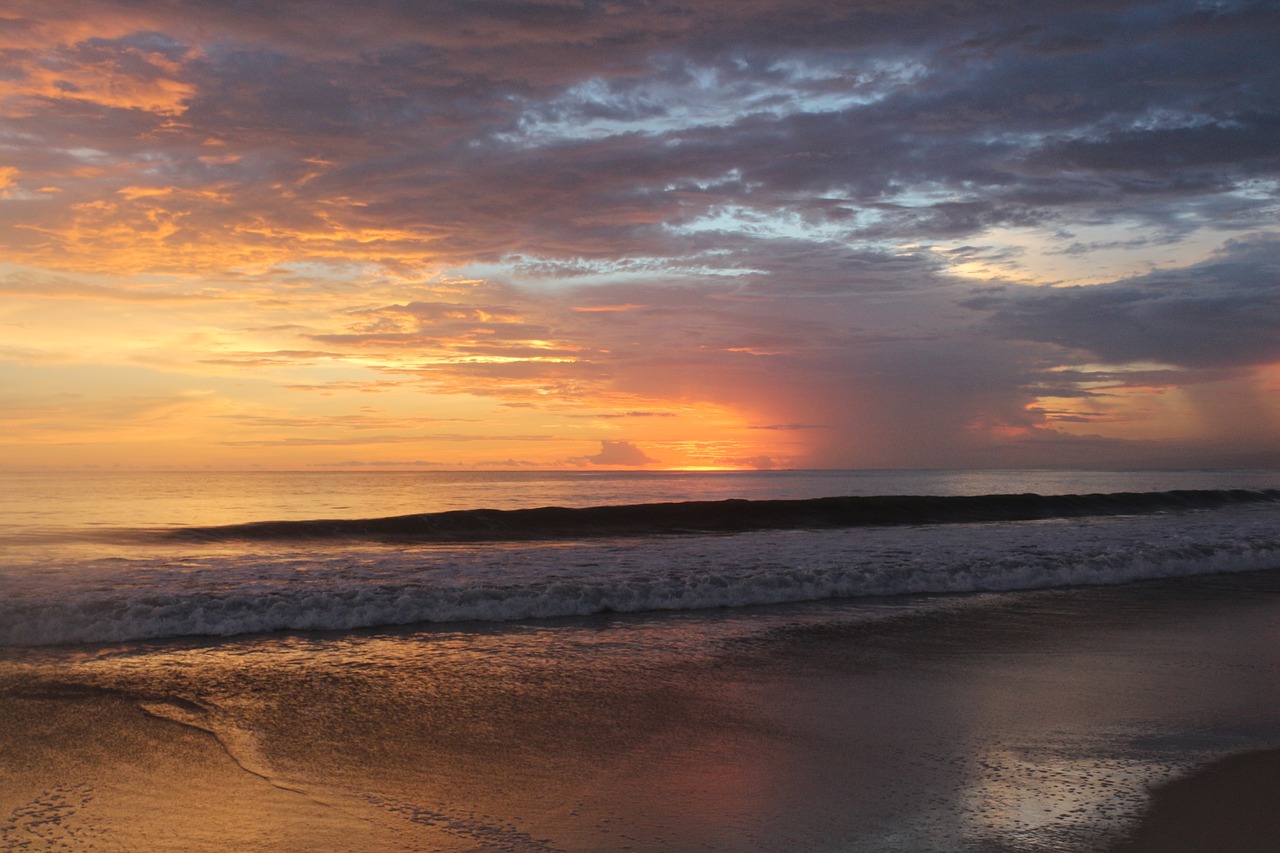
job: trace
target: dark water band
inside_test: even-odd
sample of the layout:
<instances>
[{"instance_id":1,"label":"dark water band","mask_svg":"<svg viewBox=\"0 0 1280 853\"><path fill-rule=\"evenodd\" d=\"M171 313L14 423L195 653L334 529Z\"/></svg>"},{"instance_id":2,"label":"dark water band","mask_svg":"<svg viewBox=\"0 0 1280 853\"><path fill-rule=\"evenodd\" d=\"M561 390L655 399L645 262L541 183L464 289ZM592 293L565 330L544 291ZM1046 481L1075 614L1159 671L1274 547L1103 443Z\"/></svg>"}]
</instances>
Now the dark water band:
<instances>
[{"instance_id":1,"label":"dark water band","mask_svg":"<svg viewBox=\"0 0 1280 853\"><path fill-rule=\"evenodd\" d=\"M689 533L728 533L766 530L1011 521L1202 510L1239 505L1280 502L1280 489L1258 490L1179 490L1158 492L1073 495L893 496L851 496L796 500L734 500L677 502L580 508L548 507L508 510L480 509L405 515L383 518L253 522L235 525L181 528L160 534L166 538L195 541L280 540L339 538L426 542L511 541Z\"/></svg>"}]
</instances>

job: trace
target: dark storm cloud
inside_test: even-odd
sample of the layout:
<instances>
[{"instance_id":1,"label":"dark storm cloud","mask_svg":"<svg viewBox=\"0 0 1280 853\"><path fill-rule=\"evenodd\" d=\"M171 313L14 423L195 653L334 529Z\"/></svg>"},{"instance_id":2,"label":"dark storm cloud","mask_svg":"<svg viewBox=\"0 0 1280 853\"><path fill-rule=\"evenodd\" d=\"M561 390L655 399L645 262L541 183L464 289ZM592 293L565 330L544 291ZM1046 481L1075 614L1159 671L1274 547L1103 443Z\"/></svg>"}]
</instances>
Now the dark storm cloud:
<instances>
[{"instance_id":1,"label":"dark storm cloud","mask_svg":"<svg viewBox=\"0 0 1280 853\"><path fill-rule=\"evenodd\" d=\"M1168 204L1186 204L1183 219L1213 215L1203 206L1248 178L1277 173L1274 45L1280 17L1269 5L1105 4L959 4L677 4L371 3L354 18L340 3L199 5L101 4L123 33L67 44L59 56L66 63L105 63L143 84L167 73L183 91L180 123L140 110L44 97L41 112L16 118L50 142L22 152L37 169L47 150L83 146L121 157L146 149L149 179L166 186L219 187L224 204L187 211L178 241L227 237L247 223L266 224L264 244L289 246L296 232L394 226L402 237L370 259L423 255L496 260L508 255L683 257L700 241L679 228L729 206L785 218L848 240L943 240L999 227L1134 215L1173 224ZM1234 206L1262 207L1275 201L1255 199Z\"/></svg>"},{"instance_id":2,"label":"dark storm cloud","mask_svg":"<svg viewBox=\"0 0 1280 853\"><path fill-rule=\"evenodd\" d=\"M312 205L341 196L360 205L329 214L350 228L372 219L423 233L422 249L496 258L514 250L556 256L682 251L681 241L655 224L685 221L726 204L845 226L850 237L907 239L964 236L995 226L1129 214L1157 216L1146 204L1152 194L1192 200L1220 195L1251 176L1275 176L1277 12L1268 5L1038 4L1033 17L992 3L939 10L933 4L747 3L675 6L511 3L231 4L186 8L100 3L105 19L141 29L67 44L59 55L64 63L108 63L140 84L155 81L160 57L181 66L163 72L190 88L179 128L144 127L146 112L49 97L40 100L42 130L122 156L152 149L152 174L172 184L198 186L215 180L234 196L204 227L214 229L257 217L274 224L314 220ZM615 122L614 133L586 133L592 122ZM210 140L238 159L218 164ZM570 97L574 86L595 82L595 94ZM288 195L263 190L272 180L291 186ZM23 154L39 161L42 145Z\"/></svg>"},{"instance_id":3,"label":"dark storm cloud","mask_svg":"<svg viewBox=\"0 0 1280 853\"><path fill-rule=\"evenodd\" d=\"M1107 363L1152 361L1193 368L1245 367L1280 361L1280 243L1272 239L1231 244L1213 260L1176 271L1162 272L1097 286L1024 290L968 300L969 307L991 311L990 328L1003 336L1049 343L1079 351Z\"/></svg>"}]
</instances>

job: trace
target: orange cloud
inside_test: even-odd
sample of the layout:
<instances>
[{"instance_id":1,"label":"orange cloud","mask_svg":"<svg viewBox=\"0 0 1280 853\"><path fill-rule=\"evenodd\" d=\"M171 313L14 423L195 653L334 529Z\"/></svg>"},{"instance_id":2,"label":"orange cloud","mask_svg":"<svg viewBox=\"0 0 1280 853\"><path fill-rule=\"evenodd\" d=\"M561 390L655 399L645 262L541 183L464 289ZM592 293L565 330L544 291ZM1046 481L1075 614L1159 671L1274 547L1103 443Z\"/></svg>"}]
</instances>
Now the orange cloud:
<instances>
[{"instance_id":1,"label":"orange cloud","mask_svg":"<svg viewBox=\"0 0 1280 853\"><path fill-rule=\"evenodd\" d=\"M193 84L178 79L183 66L159 54L126 48L118 54L91 61L69 57L56 52L19 64L14 73L0 80L0 114L12 119L36 115L42 110L41 101L67 101L114 109L139 110L161 116L177 116L184 112L195 91Z\"/></svg>"},{"instance_id":2,"label":"orange cloud","mask_svg":"<svg viewBox=\"0 0 1280 853\"><path fill-rule=\"evenodd\" d=\"M583 457L584 461L595 465L617 467L639 467L655 464L658 460L651 457L633 443L626 441L604 440L601 444L600 452L590 456Z\"/></svg>"},{"instance_id":3,"label":"orange cloud","mask_svg":"<svg viewBox=\"0 0 1280 853\"><path fill-rule=\"evenodd\" d=\"M577 306L572 307L572 311L583 313L608 313L632 311L648 307L648 306L640 304L629 304L611 305Z\"/></svg>"}]
</instances>

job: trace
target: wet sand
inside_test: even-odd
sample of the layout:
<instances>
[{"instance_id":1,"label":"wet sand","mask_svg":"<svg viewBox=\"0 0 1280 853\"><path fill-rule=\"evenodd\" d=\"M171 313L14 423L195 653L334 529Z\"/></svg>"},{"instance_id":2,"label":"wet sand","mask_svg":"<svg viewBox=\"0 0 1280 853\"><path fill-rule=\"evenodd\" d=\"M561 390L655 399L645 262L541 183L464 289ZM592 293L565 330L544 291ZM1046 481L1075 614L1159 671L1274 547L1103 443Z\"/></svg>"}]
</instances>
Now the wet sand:
<instances>
[{"instance_id":1,"label":"wet sand","mask_svg":"<svg viewBox=\"0 0 1280 853\"><path fill-rule=\"evenodd\" d=\"M247 771L207 732L150 715L136 701L96 691L65 690L34 692L6 688L0 714L0 849L41 851L242 850L326 850L337 839L368 839L359 847L344 843L342 850L405 850L397 833L320 802L305 793L287 790Z\"/></svg>"},{"instance_id":2,"label":"wet sand","mask_svg":"<svg viewBox=\"0 0 1280 853\"><path fill-rule=\"evenodd\" d=\"M1222 796L1265 789L1273 759L1245 756L1163 789L1158 787L1226 755L1280 745L1280 681L1272 648L1280 622L1280 575L1258 574L1106 588L487 626L259 637L4 653L0 660L0 843L4 849L194 850L689 851L1100 851L1139 827L1126 853L1173 849L1163 831L1183 839ZM1250 824L1243 807L1215 827ZM1149 826L1139 823L1157 788Z\"/></svg>"},{"instance_id":3,"label":"wet sand","mask_svg":"<svg viewBox=\"0 0 1280 853\"><path fill-rule=\"evenodd\" d=\"M1273 853L1280 841L1280 750L1250 752L1231 756L1154 791L1152 805L1130 836L1111 849L1108 853L1201 853L1206 850L1221 853Z\"/></svg>"}]
</instances>

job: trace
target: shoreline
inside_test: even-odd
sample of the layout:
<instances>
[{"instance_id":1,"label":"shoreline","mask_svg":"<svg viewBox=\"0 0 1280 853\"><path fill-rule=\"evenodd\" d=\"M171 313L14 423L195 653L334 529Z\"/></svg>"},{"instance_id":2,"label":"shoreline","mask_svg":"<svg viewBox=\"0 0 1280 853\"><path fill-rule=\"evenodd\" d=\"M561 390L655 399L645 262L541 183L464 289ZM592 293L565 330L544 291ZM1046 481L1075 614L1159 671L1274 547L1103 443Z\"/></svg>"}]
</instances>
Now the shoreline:
<instances>
[{"instance_id":1,"label":"shoreline","mask_svg":"<svg viewBox=\"0 0 1280 853\"><path fill-rule=\"evenodd\" d=\"M893 853L975 850L1141 853L1217 850L1253 853L1276 836L1260 828L1248 846L1165 841L1196 838L1176 822L1160 836L1145 826L1184 819L1214 826L1224 839L1255 824L1232 799L1276 768L1277 752L1247 753L1280 742L1271 709L1280 706L1280 683L1268 642L1280 617L1280 572L1129 585L973 596L886 612L884 602L795 605L739 611L588 617L553 622L245 636L223 640L139 643L0 654L0 777L0 846L52 842L162 851L331 849L594 853L628 848L639 853L862 849ZM1209 764L1188 783L1152 790L1150 782L1232 753L1222 782ZM1222 821L1203 817L1224 804Z\"/></svg>"}]
</instances>

